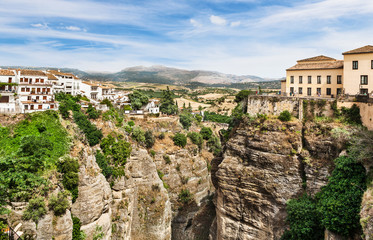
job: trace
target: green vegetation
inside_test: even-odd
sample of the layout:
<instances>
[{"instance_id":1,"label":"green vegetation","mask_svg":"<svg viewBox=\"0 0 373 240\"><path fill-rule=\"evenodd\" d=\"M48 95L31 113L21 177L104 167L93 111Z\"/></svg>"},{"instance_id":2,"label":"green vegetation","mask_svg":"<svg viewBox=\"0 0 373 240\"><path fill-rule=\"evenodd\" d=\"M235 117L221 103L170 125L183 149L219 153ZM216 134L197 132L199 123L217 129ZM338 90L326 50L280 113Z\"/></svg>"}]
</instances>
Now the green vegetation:
<instances>
[{"instance_id":1,"label":"green vegetation","mask_svg":"<svg viewBox=\"0 0 373 240\"><path fill-rule=\"evenodd\" d=\"M100 104L106 105L110 108L113 108L113 106L110 100L109 99L105 99L101 101Z\"/></svg>"},{"instance_id":2,"label":"green vegetation","mask_svg":"<svg viewBox=\"0 0 373 240\"><path fill-rule=\"evenodd\" d=\"M221 148L221 144L219 138L215 136L212 136L207 142L207 146L208 146L210 151L214 153L214 155L218 155L221 151L222 150Z\"/></svg>"},{"instance_id":3,"label":"green vegetation","mask_svg":"<svg viewBox=\"0 0 373 240\"><path fill-rule=\"evenodd\" d=\"M160 112L170 115L175 114L178 112L178 108L173 98L174 95L173 94L169 89L169 87L168 86L166 91L165 89L162 94L162 97L160 103Z\"/></svg>"},{"instance_id":4,"label":"green vegetation","mask_svg":"<svg viewBox=\"0 0 373 240\"><path fill-rule=\"evenodd\" d=\"M212 112L205 111L204 114L204 120L207 121L215 122L220 123L230 123L232 119L232 117L225 115L223 115Z\"/></svg>"},{"instance_id":5,"label":"green vegetation","mask_svg":"<svg viewBox=\"0 0 373 240\"><path fill-rule=\"evenodd\" d=\"M323 226L333 232L335 232L344 236L352 236L355 231L360 228L359 218L361 200L365 187L365 179L366 179L364 167L353 159L349 157L340 157L335 160L336 165L327 185L326 185L316 197L318 201L317 208L320 214L322 214L321 222Z\"/></svg>"},{"instance_id":6,"label":"green vegetation","mask_svg":"<svg viewBox=\"0 0 373 240\"><path fill-rule=\"evenodd\" d=\"M200 131L200 133L203 138L203 139L208 140L212 137L213 133L211 129L212 128L206 127L202 127Z\"/></svg>"},{"instance_id":7,"label":"green vegetation","mask_svg":"<svg viewBox=\"0 0 373 240\"><path fill-rule=\"evenodd\" d=\"M79 165L78 161L72 158L65 158L65 159L59 162L58 167L59 172L63 173L63 178L62 182L64 186L64 188L70 191L72 195L72 201L75 202L78 196L78 186L79 178L78 174L79 170Z\"/></svg>"},{"instance_id":8,"label":"green vegetation","mask_svg":"<svg viewBox=\"0 0 373 240\"><path fill-rule=\"evenodd\" d=\"M140 128L142 127L137 127L133 128L133 131L131 137L139 143L141 144L145 144L145 132Z\"/></svg>"},{"instance_id":9,"label":"green vegetation","mask_svg":"<svg viewBox=\"0 0 373 240\"><path fill-rule=\"evenodd\" d=\"M184 204L185 204L189 203L192 199L192 195L188 189L182 189L178 196L178 201Z\"/></svg>"},{"instance_id":10,"label":"green vegetation","mask_svg":"<svg viewBox=\"0 0 373 240\"><path fill-rule=\"evenodd\" d=\"M102 171L102 174L106 177L104 178L109 179L113 174L114 169L110 166L106 160L105 156L98 150L97 150L95 155L96 161L96 162Z\"/></svg>"},{"instance_id":11,"label":"green vegetation","mask_svg":"<svg viewBox=\"0 0 373 240\"><path fill-rule=\"evenodd\" d=\"M130 94L128 95L131 102L131 105L132 109L136 110L140 109L143 105L147 104L149 100L148 96L144 94L137 90L135 90Z\"/></svg>"},{"instance_id":12,"label":"green vegetation","mask_svg":"<svg viewBox=\"0 0 373 240\"><path fill-rule=\"evenodd\" d=\"M164 159L166 164L170 164L171 162L171 160L169 156L168 155L164 155L163 158Z\"/></svg>"},{"instance_id":13,"label":"green vegetation","mask_svg":"<svg viewBox=\"0 0 373 240\"><path fill-rule=\"evenodd\" d=\"M181 147L185 147L187 143L187 138L184 134L180 133L176 133L174 137L173 138L174 144Z\"/></svg>"},{"instance_id":14,"label":"green vegetation","mask_svg":"<svg viewBox=\"0 0 373 240\"><path fill-rule=\"evenodd\" d=\"M192 124L193 119L193 115L191 113L187 111L182 111L184 112L179 115L179 120L182 125L184 129L188 130L189 128Z\"/></svg>"},{"instance_id":15,"label":"green vegetation","mask_svg":"<svg viewBox=\"0 0 373 240\"><path fill-rule=\"evenodd\" d=\"M152 131L148 130L145 133L145 145L148 149L153 147L155 142L155 137L153 135Z\"/></svg>"},{"instance_id":16,"label":"green vegetation","mask_svg":"<svg viewBox=\"0 0 373 240\"><path fill-rule=\"evenodd\" d=\"M241 90L240 92L236 94L235 99L234 101L238 103L247 98L248 96L253 94L254 93L250 90Z\"/></svg>"},{"instance_id":17,"label":"green vegetation","mask_svg":"<svg viewBox=\"0 0 373 240\"><path fill-rule=\"evenodd\" d=\"M46 214L47 210L46 209L45 203L43 199L43 197L38 197L36 198L30 199L29 204L28 204L26 209L23 213L23 214L22 218L25 220L32 220L36 223L38 223L39 219Z\"/></svg>"},{"instance_id":18,"label":"green vegetation","mask_svg":"<svg viewBox=\"0 0 373 240\"><path fill-rule=\"evenodd\" d=\"M100 114L100 112L95 109L92 105L93 104L89 104L87 111L88 117L90 119L95 119L99 118Z\"/></svg>"},{"instance_id":19,"label":"green vegetation","mask_svg":"<svg viewBox=\"0 0 373 240\"><path fill-rule=\"evenodd\" d=\"M73 225L72 240L84 240L85 238L86 237L84 232L80 230L81 226L81 224L80 219L72 215Z\"/></svg>"},{"instance_id":20,"label":"green vegetation","mask_svg":"<svg viewBox=\"0 0 373 240\"><path fill-rule=\"evenodd\" d=\"M69 202L67 198L68 196L68 192L58 192L57 196L54 195L50 197L48 205L49 210L52 210L56 216L60 216L66 213L66 210L70 207Z\"/></svg>"},{"instance_id":21,"label":"green vegetation","mask_svg":"<svg viewBox=\"0 0 373 240\"><path fill-rule=\"evenodd\" d=\"M2 205L9 203L11 201L27 201L32 197L43 195L48 191L49 182L45 174L47 170L55 169L59 158L69 151L69 139L66 130L60 125L58 114L53 111L47 111L43 112L26 115L26 119L15 125L7 127L0 127L0 200L0 210Z\"/></svg>"},{"instance_id":22,"label":"green vegetation","mask_svg":"<svg viewBox=\"0 0 373 240\"><path fill-rule=\"evenodd\" d=\"M202 149L203 142L203 138L201 134L197 132L189 132L187 135L187 137L189 137L193 143L197 145L200 148L198 149Z\"/></svg>"},{"instance_id":23,"label":"green vegetation","mask_svg":"<svg viewBox=\"0 0 373 240\"><path fill-rule=\"evenodd\" d=\"M283 237L282 235L281 240L293 240L297 239L308 240L319 240L323 239L324 235L324 230L321 224L320 220L321 216L317 210L315 201L310 197L305 195L300 198L296 200L294 199L287 202L286 210L288 215L287 220L290 226L290 230L285 231Z\"/></svg>"},{"instance_id":24,"label":"green vegetation","mask_svg":"<svg viewBox=\"0 0 373 240\"><path fill-rule=\"evenodd\" d=\"M351 124L361 125L362 123L361 118L360 111L359 107L355 104L353 104L351 108L342 107L341 110L341 115L344 116L345 120L346 123Z\"/></svg>"},{"instance_id":25,"label":"green vegetation","mask_svg":"<svg viewBox=\"0 0 373 240\"><path fill-rule=\"evenodd\" d=\"M102 226L97 225L95 231L95 232L92 239L95 240L103 239L105 235L104 234L102 228Z\"/></svg>"},{"instance_id":26,"label":"green vegetation","mask_svg":"<svg viewBox=\"0 0 373 240\"><path fill-rule=\"evenodd\" d=\"M66 119L70 117L69 111L80 111L81 107L77 102L81 99L80 98L79 96L74 97L70 95L63 93L57 93L55 96L56 100L60 102L59 107L60 115L61 113L62 117Z\"/></svg>"},{"instance_id":27,"label":"green vegetation","mask_svg":"<svg viewBox=\"0 0 373 240\"><path fill-rule=\"evenodd\" d=\"M292 239L323 239L322 233L325 228L331 231L346 237L352 236L360 230L360 206L363 194L366 187L366 181L365 170L363 166L350 157L343 156L335 159L335 168L330 177L328 183L316 196L314 200L307 196L304 196L297 200L290 200L287 206L288 216L287 220L290 225L290 230L286 231L282 238L283 240Z\"/></svg>"},{"instance_id":28,"label":"green vegetation","mask_svg":"<svg viewBox=\"0 0 373 240\"><path fill-rule=\"evenodd\" d=\"M80 111L74 111L74 115L73 113L74 120L79 127L84 133L85 134L87 139L90 146L94 146L99 143L101 139L103 136L101 130L97 129L97 127L88 120L87 116Z\"/></svg>"},{"instance_id":29,"label":"green vegetation","mask_svg":"<svg viewBox=\"0 0 373 240\"><path fill-rule=\"evenodd\" d=\"M289 111L285 110L286 111L281 112L279 116L278 115L278 119L284 122L290 121L292 117L291 113Z\"/></svg>"}]
</instances>

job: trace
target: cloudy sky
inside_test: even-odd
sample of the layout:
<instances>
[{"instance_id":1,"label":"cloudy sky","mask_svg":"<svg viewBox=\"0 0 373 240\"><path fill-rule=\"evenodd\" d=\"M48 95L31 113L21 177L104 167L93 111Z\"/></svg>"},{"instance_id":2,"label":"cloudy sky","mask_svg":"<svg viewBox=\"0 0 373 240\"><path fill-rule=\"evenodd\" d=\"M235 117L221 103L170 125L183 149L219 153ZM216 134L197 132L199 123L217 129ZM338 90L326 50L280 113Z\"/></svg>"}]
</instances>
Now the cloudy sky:
<instances>
[{"instance_id":1,"label":"cloudy sky","mask_svg":"<svg viewBox=\"0 0 373 240\"><path fill-rule=\"evenodd\" d=\"M368 0L241 0L62 0L0 0L0 65L44 66L49 67L70 67L88 71L106 71L113 72L136 65L162 65L187 69L209 70L240 75L247 74L275 78L285 76L285 69L295 64L296 60L323 54L332 57L342 59L342 52L370 44L373 45L373 1Z\"/></svg>"}]
</instances>

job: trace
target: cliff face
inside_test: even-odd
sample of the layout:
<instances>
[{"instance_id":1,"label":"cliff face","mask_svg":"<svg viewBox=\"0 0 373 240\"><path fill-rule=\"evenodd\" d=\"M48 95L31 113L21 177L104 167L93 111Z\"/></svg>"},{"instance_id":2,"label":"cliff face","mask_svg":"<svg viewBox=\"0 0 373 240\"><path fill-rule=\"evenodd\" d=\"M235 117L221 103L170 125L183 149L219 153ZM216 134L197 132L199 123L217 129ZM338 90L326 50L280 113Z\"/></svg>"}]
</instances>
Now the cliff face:
<instances>
[{"instance_id":1,"label":"cliff face","mask_svg":"<svg viewBox=\"0 0 373 240\"><path fill-rule=\"evenodd\" d=\"M216 232L211 232L211 239L279 239L286 228L286 203L289 199L296 198L306 191L309 195L315 194L321 187L327 183L327 178L333 168L332 160L339 154L344 144L336 144L335 140L330 134L330 130L334 127L326 125L325 132L320 131L320 126L313 124L303 126L300 121L282 122L276 119L266 120L262 119L252 120L245 119L239 126L234 134L226 144L226 148L222 156L213 160L212 169L212 179L216 188Z\"/></svg>"}]
</instances>

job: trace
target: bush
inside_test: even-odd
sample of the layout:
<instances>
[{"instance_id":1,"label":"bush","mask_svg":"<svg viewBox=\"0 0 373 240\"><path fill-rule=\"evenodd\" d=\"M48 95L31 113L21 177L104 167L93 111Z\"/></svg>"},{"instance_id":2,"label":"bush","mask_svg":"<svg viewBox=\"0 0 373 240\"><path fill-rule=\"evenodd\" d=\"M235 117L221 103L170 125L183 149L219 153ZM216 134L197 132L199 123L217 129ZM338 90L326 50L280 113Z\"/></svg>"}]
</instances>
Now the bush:
<instances>
[{"instance_id":1,"label":"bush","mask_svg":"<svg viewBox=\"0 0 373 240\"><path fill-rule=\"evenodd\" d=\"M213 131L212 132L211 128L207 127L202 127L201 131L200 129L200 134L202 135L203 139L208 140L212 137Z\"/></svg>"},{"instance_id":2,"label":"bush","mask_svg":"<svg viewBox=\"0 0 373 240\"><path fill-rule=\"evenodd\" d=\"M235 99L234 101L238 103L239 102L240 102L246 98L248 96L252 94L252 91L250 90L241 90L240 92L236 94Z\"/></svg>"},{"instance_id":3,"label":"bush","mask_svg":"<svg viewBox=\"0 0 373 240\"><path fill-rule=\"evenodd\" d=\"M81 226L81 224L80 219L72 215L73 225L72 240L84 240L85 238L85 234L84 232L80 230Z\"/></svg>"},{"instance_id":4,"label":"bush","mask_svg":"<svg viewBox=\"0 0 373 240\"><path fill-rule=\"evenodd\" d=\"M221 144L219 138L215 136L212 136L207 142L207 146L208 146L211 152L213 152L214 155L218 155L221 151Z\"/></svg>"},{"instance_id":5,"label":"bush","mask_svg":"<svg viewBox=\"0 0 373 240\"><path fill-rule=\"evenodd\" d=\"M345 117L345 121L349 124L354 124L361 125L362 123L361 118L360 111L359 107L355 104L353 104L351 108L342 107L341 110L342 115Z\"/></svg>"},{"instance_id":6,"label":"bush","mask_svg":"<svg viewBox=\"0 0 373 240\"><path fill-rule=\"evenodd\" d=\"M150 148L154 146L155 141L155 137L153 135L152 131L148 130L145 133L145 144L147 148Z\"/></svg>"},{"instance_id":7,"label":"bush","mask_svg":"<svg viewBox=\"0 0 373 240\"><path fill-rule=\"evenodd\" d=\"M63 215L70 206L69 202L67 198L68 194L67 192L60 192L56 195L58 196L51 196L48 204L49 210L52 210L56 216L60 216Z\"/></svg>"},{"instance_id":8,"label":"bush","mask_svg":"<svg viewBox=\"0 0 373 240\"><path fill-rule=\"evenodd\" d=\"M189 203L192 199L192 195L189 191L188 189L182 189L178 196L178 201L184 204L185 204Z\"/></svg>"},{"instance_id":9,"label":"bush","mask_svg":"<svg viewBox=\"0 0 373 240\"><path fill-rule=\"evenodd\" d=\"M153 149L149 151L151 152L150 153L152 157L155 157L156 153Z\"/></svg>"},{"instance_id":10,"label":"bush","mask_svg":"<svg viewBox=\"0 0 373 240\"><path fill-rule=\"evenodd\" d=\"M360 217L359 215L362 196L366 188L365 181L366 179L364 167L353 159L349 157L340 157L335 160L336 165L328 183L316 196L318 200L317 210L322 215L321 222L326 229L344 236L352 236L360 227Z\"/></svg>"},{"instance_id":11,"label":"bush","mask_svg":"<svg viewBox=\"0 0 373 240\"><path fill-rule=\"evenodd\" d=\"M204 119L205 121L209 121L221 123L230 123L232 119L232 117L231 116L223 115L212 112L210 112L206 111L205 113L204 111Z\"/></svg>"},{"instance_id":12,"label":"bush","mask_svg":"<svg viewBox=\"0 0 373 240\"><path fill-rule=\"evenodd\" d=\"M285 110L286 111L281 112L279 116L278 117L279 120L286 122L286 121L290 121L292 117L291 113L289 111Z\"/></svg>"},{"instance_id":13,"label":"bush","mask_svg":"<svg viewBox=\"0 0 373 240\"><path fill-rule=\"evenodd\" d=\"M196 132L190 132L186 135L191 139L191 141L199 147L199 149L202 149L203 139L202 135L200 133Z\"/></svg>"},{"instance_id":14,"label":"bush","mask_svg":"<svg viewBox=\"0 0 373 240\"><path fill-rule=\"evenodd\" d=\"M45 205L43 198L44 197L36 197L38 198L30 199L30 200L28 205L26 209L23 214L23 219L26 220L32 220L36 223L38 223L39 219L46 214L47 211Z\"/></svg>"},{"instance_id":15,"label":"bush","mask_svg":"<svg viewBox=\"0 0 373 240\"><path fill-rule=\"evenodd\" d=\"M72 158L67 158L63 161L60 161L58 165L58 170L63 174L63 178L62 182L64 186L64 188L70 191L72 195L72 200L74 203L78 196L78 188L79 178L78 174L79 170L79 165L78 161Z\"/></svg>"},{"instance_id":16,"label":"bush","mask_svg":"<svg viewBox=\"0 0 373 240\"><path fill-rule=\"evenodd\" d=\"M284 240L290 239L318 240L323 239L324 235L324 230L321 225L320 218L321 217L316 208L316 202L311 198L306 195L300 197L302 198L289 200L286 207L287 215L287 221L290 226L290 230L285 232L281 239Z\"/></svg>"},{"instance_id":17,"label":"bush","mask_svg":"<svg viewBox=\"0 0 373 240\"><path fill-rule=\"evenodd\" d=\"M127 124L132 127L136 125L135 124L134 121L131 120L130 122L129 120Z\"/></svg>"},{"instance_id":18,"label":"bush","mask_svg":"<svg viewBox=\"0 0 373 240\"><path fill-rule=\"evenodd\" d=\"M87 111L88 117L90 119L95 119L99 118L100 114L100 112L95 109L92 105L93 104L89 104Z\"/></svg>"},{"instance_id":19,"label":"bush","mask_svg":"<svg viewBox=\"0 0 373 240\"><path fill-rule=\"evenodd\" d=\"M104 99L104 100L99 103L105 105L106 105L110 108L114 107L113 106L110 100L108 99Z\"/></svg>"},{"instance_id":20,"label":"bush","mask_svg":"<svg viewBox=\"0 0 373 240\"><path fill-rule=\"evenodd\" d=\"M96 152L95 159L96 157L96 162L100 168L102 172L101 173L106 177L104 178L109 179L113 174L113 168L109 165L104 156L98 149Z\"/></svg>"},{"instance_id":21,"label":"bush","mask_svg":"<svg viewBox=\"0 0 373 240\"><path fill-rule=\"evenodd\" d=\"M159 134L158 138L161 140L163 140L165 137L165 133L163 132Z\"/></svg>"},{"instance_id":22,"label":"bush","mask_svg":"<svg viewBox=\"0 0 373 240\"><path fill-rule=\"evenodd\" d=\"M132 139L136 140L139 143L144 144L145 142L145 132L139 127L135 127L133 130L132 135Z\"/></svg>"},{"instance_id":23,"label":"bush","mask_svg":"<svg viewBox=\"0 0 373 240\"><path fill-rule=\"evenodd\" d=\"M124 166L128 157L129 157L132 149L130 143L122 139L116 139L110 135L108 135L108 137L103 139L101 144L101 148L103 152L105 155L105 157L111 160L113 164L121 166Z\"/></svg>"},{"instance_id":24,"label":"bush","mask_svg":"<svg viewBox=\"0 0 373 240\"><path fill-rule=\"evenodd\" d=\"M197 121L198 122L200 123L202 121L203 117L201 115L197 114L196 113L195 118Z\"/></svg>"},{"instance_id":25,"label":"bush","mask_svg":"<svg viewBox=\"0 0 373 240\"><path fill-rule=\"evenodd\" d=\"M166 164L170 164L171 162L171 160L169 156L168 155L164 155L163 158L164 159Z\"/></svg>"},{"instance_id":26,"label":"bush","mask_svg":"<svg viewBox=\"0 0 373 240\"><path fill-rule=\"evenodd\" d=\"M185 147L187 143L187 138L184 134L178 133L177 132L173 138L174 143L176 146Z\"/></svg>"},{"instance_id":27,"label":"bush","mask_svg":"<svg viewBox=\"0 0 373 240\"><path fill-rule=\"evenodd\" d=\"M189 128L192 124L193 115L191 113L187 112L182 112L184 113L180 114L179 119L180 123L182 124L183 128L188 130Z\"/></svg>"},{"instance_id":28,"label":"bush","mask_svg":"<svg viewBox=\"0 0 373 240\"><path fill-rule=\"evenodd\" d=\"M73 115L74 119L74 120L82 131L83 131L86 136L90 146L93 146L99 143L99 142L103 136L101 130L98 130L96 126L89 121L86 115L79 111L75 111Z\"/></svg>"}]
</instances>

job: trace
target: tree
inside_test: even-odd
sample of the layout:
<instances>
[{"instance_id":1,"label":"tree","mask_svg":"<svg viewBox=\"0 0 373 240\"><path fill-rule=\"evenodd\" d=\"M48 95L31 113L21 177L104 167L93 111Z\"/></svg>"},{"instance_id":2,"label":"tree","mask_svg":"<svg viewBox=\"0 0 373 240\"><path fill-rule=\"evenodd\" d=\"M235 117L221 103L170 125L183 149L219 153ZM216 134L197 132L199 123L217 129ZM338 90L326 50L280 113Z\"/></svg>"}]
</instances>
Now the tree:
<instances>
[{"instance_id":1,"label":"tree","mask_svg":"<svg viewBox=\"0 0 373 240\"><path fill-rule=\"evenodd\" d=\"M153 147L153 146L155 142L155 137L153 135L152 131L148 130L145 133L145 144L147 148L149 148Z\"/></svg>"},{"instance_id":2,"label":"tree","mask_svg":"<svg viewBox=\"0 0 373 240\"><path fill-rule=\"evenodd\" d=\"M192 125L193 115L189 112L182 112L184 113L180 114L179 119L180 123L182 124L183 128L188 130L191 125Z\"/></svg>"},{"instance_id":3,"label":"tree","mask_svg":"<svg viewBox=\"0 0 373 240\"><path fill-rule=\"evenodd\" d=\"M239 102L240 102L247 97L252 94L251 90L241 90L237 95L236 93L235 99L234 101L238 103Z\"/></svg>"},{"instance_id":4,"label":"tree","mask_svg":"<svg viewBox=\"0 0 373 240\"><path fill-rule=\"evenodd\" d=\"M200 131L201 136L202 134L203 139L208 140L210 139L213 133L211 129L212 128L206 127L202 127Z\"/></svg>"},{"instance_id":5,"label":"tree","mask_svg":"<svg viewBox=\"0 0 373 240\"><path fill-rule=\"evenodd\" d=\"M285 110L286 111L281 112L279 116L278 115L278 119L284 122L290 121L292 117L291 113L289 111Z\"/></svg>"},{"instance_id":6,"label":"tree","mask_svg":"<svg viewBox=\"0 0 373 240\"><path fill-rule=\"evenodd\" d=\"M92 105L93 104L89 104L87 111L88 117L90 119L96 119L100 116L100 112L95 109Z\"/></svg>"},{"instance_id":7,"label":"tree","mask_svg":"<svg viewBox=\"0 0 373 240\"><path fill-rule=\"evenodd\" d=\"M143 105L147 104L149 100L148 96L144 94L137 90L134 90L130 95L129 93L129 98L131 102L131 105L132 109L136 110L140 109Z\"/></svg>"},{"instance_id":8,"label":"tree","mask_svg":"<svg viewBox=\"0 0 373 240\"><path fill-rule=\"evenodd\" d=\"M48 208L53 211L56 216L60 216L66 213L66 210L70 207L69 202L67 198L67 192L58 192L57 196L53 195L50 198L48 204Z\"/></svg>"},{"instance_id":9,"label":"tree","mask_svg":"<svg viewBox=\"0 0 373 240\"><path fill-rule=\"evenodd\" d=\"M173 94L169 89L169 87L168 86L166 91L165 89L162 93L162 97L160 103L160 112L170 115L172 114L176 114L178 112L178 108L173 99Z\"/></svg>"},{"instance_id":10,"label":"tree","mask_svg":"<svg viewBox=\"0 0 373 240\"><path fill-rule=\"evenodd\" d=\"M31 199L26 209L23 214L23 219L26 220L32 220L36 223L38 223L39 219L47 213L43 197L36 197L38 198Z\"/></svg>"},{"instance_id":11,"label":"tree","mask_svg":"<svg viewBox=\"0 0 373 240\"><path fill-rule=\"evenodd\" d=\"M187 138L184 134L180 133L176 133L174 137L173 138L174 144L181 147L185 147L187 142Z\"/></svg>"},{"instance_id":12,"label":"tree","mask_svg":"<svg viewBox=\"0 0 373 240\"><path fill-rule=\"evenodd\" d=\"M186 135L191 139L191 141L199 147L199 149L202 149L203 139L201 134L197 132L190 132Z\"/></svg>"}]
</instances>

